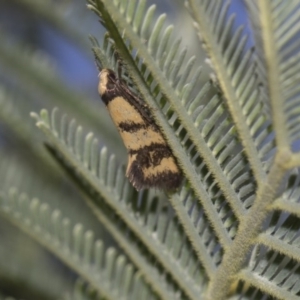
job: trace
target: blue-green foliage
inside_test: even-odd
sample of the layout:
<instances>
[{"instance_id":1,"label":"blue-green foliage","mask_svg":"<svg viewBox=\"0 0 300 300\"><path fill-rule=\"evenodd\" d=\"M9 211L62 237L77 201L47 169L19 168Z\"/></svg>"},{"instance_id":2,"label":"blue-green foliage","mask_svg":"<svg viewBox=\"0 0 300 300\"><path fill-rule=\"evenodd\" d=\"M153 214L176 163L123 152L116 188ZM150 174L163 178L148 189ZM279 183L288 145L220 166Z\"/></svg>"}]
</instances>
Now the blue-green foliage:
<instances>
[{"instance_id":1,"label":"blue-green foliage","mask_svg":"<svg viewBox=\"0 0 300 300\"><path fill-rule=\"evenodd\" d=\"M6 44L0 45L0 58L28 84L29 93L35 84L48 101L40 112L31 114L39 130L26 121L31 104L22 106L15 100L21 92L0 87L0 118L17 142L18 147L25 150L30 159L26 162L24 153L16 155L7 151L0 151L0 215L3 220L3 232L23 232L22 238L27 244L28 236L36 242L27 248L37 256L31 267L38 274L50 269L45 263L50 257L72 272L73 277L58 266L50 272L49 278L59 277L66 287L62 289L43 276L27 279L28 266L24 268L25 255L17 255L19 272L13 273L4 260L0 276L18 286L17 279L25 281L33 298L58 299L229 299L300 299L299 270L299 168L300 157L295 147L299 137L299 57L300 5L295 1L243 1L247 8L247 18L244 25L250 23L254 47L248 48L248 39L243 26L235 26L235 16L229 13L230 1L184 0L185 5L200 41L194 56L181 39L175 25L168 25L166 13L156 17L155 6L149 6L146 0L88 0L88 19L93 11L106 32L101 40L90 35L91 45L79 43L77 27L64 20L59 10L47 11L47 6L23 0L26 5L49 17L58 28L94 54L97 67L114 69L128 85L147 105L172 150L185 177L182 186L173 193L151 190L136 192L125 177L126 153L105 110L81 97L58 81L47 60ZM205 48L211 75L202 66L204 61L199 50ZM12 256L7 250L1 250L0 259ZM47 258L42 257L42 248L47 250ZM14 245L20 245L16 239Z\"/></svg>"}]
</instances>

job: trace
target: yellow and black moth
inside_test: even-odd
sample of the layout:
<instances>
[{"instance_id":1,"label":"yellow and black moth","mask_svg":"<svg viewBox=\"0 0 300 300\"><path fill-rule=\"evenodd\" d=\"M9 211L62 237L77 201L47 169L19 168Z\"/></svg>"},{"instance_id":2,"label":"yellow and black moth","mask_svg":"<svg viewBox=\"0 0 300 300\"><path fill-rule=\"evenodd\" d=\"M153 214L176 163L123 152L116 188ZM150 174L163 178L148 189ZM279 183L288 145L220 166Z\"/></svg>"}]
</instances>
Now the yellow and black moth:
<instances>
[{"instance_id":1,"label":"yellow and black moth","mask_svg":"<svg viewBox=\"0 0 300 300\"><path fill-rule=\"evenodd\" d=\"M109 112L111 117L117 128L128 151L128 162L126 174L132 184L137 190L154 187L162 189L173 190L177 188L181 184L182 178L182 174L170 149L159 128L152 117L149 109L145 103L129 89L125 82L118 77L115 72L109 69L103 69L99 75L99 82L98 91Z\"/></svg>"}]
</instances>

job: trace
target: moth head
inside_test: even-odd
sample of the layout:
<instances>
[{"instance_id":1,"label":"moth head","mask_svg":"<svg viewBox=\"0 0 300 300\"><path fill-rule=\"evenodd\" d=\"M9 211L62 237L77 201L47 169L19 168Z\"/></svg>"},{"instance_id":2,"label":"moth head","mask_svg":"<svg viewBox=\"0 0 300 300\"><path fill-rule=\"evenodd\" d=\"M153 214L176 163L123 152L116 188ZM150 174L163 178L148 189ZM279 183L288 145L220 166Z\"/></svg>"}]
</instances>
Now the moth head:
<instances>
[{"instance_id":1,"label":"moth head","mask_svg":"<svg viewBox=\"0 0 300 300\"><path fill-rule=\"evenodd\" d=\"M116 76L115 72L109 69L103 69L99 74L99 80L98 91L101 96L103 96L103 94L108 92L109 91L114 89L117 81L118 80Z\"/></svg>"}]
</instances>

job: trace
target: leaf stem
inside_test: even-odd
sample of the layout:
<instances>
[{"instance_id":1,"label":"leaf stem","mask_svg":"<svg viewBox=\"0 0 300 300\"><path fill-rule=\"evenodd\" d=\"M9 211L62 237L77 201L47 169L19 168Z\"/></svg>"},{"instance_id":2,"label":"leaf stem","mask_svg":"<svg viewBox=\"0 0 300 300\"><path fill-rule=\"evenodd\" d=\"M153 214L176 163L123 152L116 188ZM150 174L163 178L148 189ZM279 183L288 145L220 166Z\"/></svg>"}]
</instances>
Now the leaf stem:
<instances>
[{"instance_id":1,"label":"leaf stem","mask_svg":"<svg viewBox=\"0 0 300 300\"><path fill-rule=\"evenodd\" d=\"M271 168L268 176L258 189L256 198L254 204L249 213L241 224L230 248L225 253L221 264L209 286L207 300L220 300L225 298L230 292L232 284L234 283L236 274L242 269L246 262L246 259L261 230L262 225L265 219L271 205L279 191L284 174L285 176L286 169L283 162L290 159L284 153L278 152L275 158L274 163Z\"/></svg>"}]
</instances>

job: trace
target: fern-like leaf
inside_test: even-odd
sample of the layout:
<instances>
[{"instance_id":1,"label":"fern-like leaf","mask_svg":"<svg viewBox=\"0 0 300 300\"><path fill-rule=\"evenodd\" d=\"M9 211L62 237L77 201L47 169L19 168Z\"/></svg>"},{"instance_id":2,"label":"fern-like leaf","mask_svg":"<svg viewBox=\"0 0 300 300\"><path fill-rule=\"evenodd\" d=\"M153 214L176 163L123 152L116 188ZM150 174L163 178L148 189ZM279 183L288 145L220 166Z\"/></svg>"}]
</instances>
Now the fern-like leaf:
<instances>
[{"instance_id":1,"label":"fern-like leaf","mask_svg":"<svg viewBox=\"0 0 300 300\"><path fill-rule=\"evenodd\" d=\"M191 256L193 252L189 242L184 236L180 229L180 226L175 225L171 227L167 226L170 221L159 223L164 218L168 218L168 214L165 216L161 215L159 219L155 216L151 223L148 217L146 223L144 213L135 211L134 204L142 195L138 196L126 180L124 183L124 171L122 167L117 168L114 156L107 157L107 151L104 147L100 152L100 157L97 156L97 140L93 140L90 133L83 139L81 126L76 128L74 121L71 121L68 130L60 126L61 131L57 131L57 127L56 118L57 110L53 110L52 117L49 117L47 111L42 111L41 116L34 114L32 115L38 120L37 124L45 133L51 146L50 151L62 162L72 175L78 180L89 195L97 195L101 196L101 201L93 196L93 197L99 204L95 205L92 201L88 202L93 208L99 218L111 232L111 233L120 244L131 259L143 270L143 274L147 277L146 281L151 281L154 289L158 289L163 290L158 283L148 262L143 259L118 232L118 228L115 224L115 219L114 215L117 214L121 221L134 235L135 244L138 241L146 246L147 249L174 279L177 284L183 289L184 293L188 294L193 300L201 292L194 284L187 289L187 280L195 281L195 269L188 279L187 275L191 266L185 261L182 266L177 261L181 261L180 252L173 251L171 256L167 254L166 248L171 247L172 239L167 237L172 237L176 232L177 238L178 251L182 247L186 247ZM109 211L106 205L113 209L113 215L109 218ZM100 206L107 213L105 214L99 210ZM155 214L162 214L162 211L157 210ZM133 203L129 205L128 201Z\"/></svg>"},{"instance_id":2,"label":"fern-like leaf","mask_svg":"<svg viewBox=\"0 0 300 300\"><path fill-rule=\"evenodd\" d=\"M253 63L251 65L251 49L245 54L245 39L241 38L243 27L241 26L232 33L232 28L235 15L231 15L226 21L226 17L229 6L229 0L223 4L216 5L215 1L210 2L199 0L187 0L186 3L194 19L197 26L198 33L207 50L221 87L223 91L232 117L238 130L245 153L252 167L254 175L258 181L265 177L264 171L261 164L264 158L255 139L259 132L268 130L265 124L267 118L263 113L260 101L259 92L255 74L255 69ZM230 42L227 41L230 36ZM243 121L246 117L246 122Z\"/></svg>"},{"instance_id":3,"label":"fern-like leaf","mask_svg":"<svg viewBox=\"0 0 300 300\"><path fill-rule=\"evenodd\" d=\"M46 248L79 276L70 293L62 295L62 299L201 299L212 300L235 299L299 299L299 273L300 157L298 149L299 131L299 60L300 4L296 1L245 1L254 40L248 39L243 26L235 26L235 17L231 12L230 1L206 0L184 0L193 20L195 29L209 57L208 61L214 72L208 80L198 62L201 58L196 50L194 57L184 46L173 25L169 25L166 14L157 15L154 4L147 8L146 0L87 0L88 6L98 17L106 31L102 44L91 36L92 48L98 69L109 68L115 71L132 92L145 101L145 110L157 124L171 149L185 178L180 188L174 192L146 190L136 193L125 177L124 166L119 164L125 157L125 149L113 146L119 144L119 138L101 148L97 142L110 137L114 129L107 125L108 114L94 105L81 101L81 97L70 92L62 85L57 83L53 69L31 49L25 53L6 43L0 44L0 60L7 69L11 69L17 80L30 92L35 84L46 102L68 109L68 114L76 117L82 125L64 115L60 117L56 108L50 115L46 109L39 114L32 114L44 135L46 149L79 188L88 207L81 215L70 212L70 222L63 217L69 206L66 198L73 198L61 189L55 193L56 183L51 180L47 190L43 190L42 180L31 174L31 166L26 168L17 159L11 164L13 153L1 149L0 179L2 183L0 213L6 220L14 224ZM31 130L18 124L32 100L23 102L26 109L15 113L11 95L5 92L0 95L0 117L18 140L19 145L28 147L31 157L35 152L43 160L45 156L28 142ZM122 253L95 240L98 232L85 231L77 219L83 220L84 227L90 227L86 216L103 225ZM13 183L37 191L45 200L50 197L59 209L52 211L48 206L10 189ZM31 0L21 0L26 6L45 15L48 2L36 4ZM54 9L49 18L50 22L62 22L60 13ZM72 37L71 23L61 25L55 26ZM84 127L92 128L94 134L85 132ZM111 154L110 148L117 150L117 155Z\"/></svg>"},{"instance_id":4,"label":"fern-like leaf","mask_svg":"<svg viewBox=\"0 0 300 300\"><path fill-rule=\"evenodd\" d=\"M231 132L226 118L226 114L220 100L217 96L210 101L210 105L215 104L215 107L209 106L201 112L201 101L204 101L205 90L200 90L198 95L183 99L179 88L193 86L198 75L197 71L189 70L192 60L188 63L186 69L181 69L186 50L182 50L176 58L179 42L173 48L171 40L166 46L161 46L158 41L163 41L159 37L169 36L170 26L163 32L161 23L165 17L159 17L153 27L152 33L150 35L150 26L154 8L150 7L140 28L133 27L134 19L127 21L124 11L119 11L118 1L114 4L103 1L91 1L91 7L100 17L114 39L117 50L122 56L128 66L128 71L133 80L137 84L144 99L151 107L160 104L169 118L169 125L157 109L153 109L153 114L162 128L177 158L197 197L201 202L210 221L217 230L217 237L226 245L230 239L228 235L223 229L223 225L219 223L216 211L211 209L207 191L213 191L213 187L220 187L224 193L229 206L233 208L238 216L243 215L243 207L241 203L241 199L249 206L254 198L251 194L248 179L252 176L245 174L239 182L234 182L235 174L248 172L249 168L242 155L232 156L232 154L240 152L240 146L234 136L234 128ZM121 33L116 32L113 28L113 22L124 28L126 39L130 41L130 46L139 50L134 58L128 51L125 44L121 39ZM214 131L222 130L226 138L219 144L214 144L213 135L209 142L216 146L216 152L208 147L206 141ZM164 60L167 66L160 66L159 62L155 61L156 56L153 52L160 47L164 47L167 56ZM232 182L226 177L220 175L220 164L224 165L227 173L231 173ZM202 158L208 165L201 164L195 168L186 158L187 156L192 158L194 164ZM170 124L175 129L176 135L182 138L180 147L178 141L173 138L174 134L170 130ZM216 118L223 120L218 128L214 126ZM232 148L228 147L225 152L222 143L230 142ZM212 172L212 176L207 176L206 170L207 166ZM135 17L140 13L139 5L137 5ZM147 40L146 46L140 42L141 38ZM186 147L187 153L182 153L182 146ZM240 199L237 195L238 191L242 191ZM192 108L198 106L198 110L194 112ZM190 77L194 78L194 82L189 82ZM175 92L178 83L178 95ZM181 76L173 77L179 72ZM213 175L216 179L211 183ZM166 100L169 106L165 108ZM202 134L198 136L201 129ZM134 65L134 70L130 67Z\"/></svg>"},{"instance_id":5,"label":"fern-like leaf","mask_svg":"<svg viewBox=\"0 0 300 300\"><path fill-rule=\"evenodd\" d=\"M36 198L30 200L26 194L20 194L12 188L7 195L2 194L0 200L0 212L4 217L8 217L18 227L37 241L61 260L78 274L86 281L103 297L107 299L119 299L121 295L126 299L134 299L135 289L145 291L145 286L142 280L137 274L135 269L123 256L119 255L114 248L105 249L102 240L94 240L94 234L91 230L85 231L81 224L71 225L70 220L62 215L60 211L56 210L51 210L48 205L42 203ZM115 273L120 275L124 272L129 277L115 277L111 275ZM152 293L148 288L148 296ZM138 281L134 276L138 276ZM129 288L128 285L134 287Z\"/></svg>"}]
</instances>

